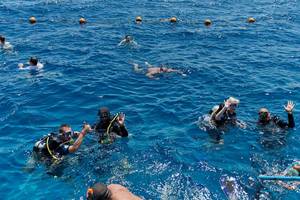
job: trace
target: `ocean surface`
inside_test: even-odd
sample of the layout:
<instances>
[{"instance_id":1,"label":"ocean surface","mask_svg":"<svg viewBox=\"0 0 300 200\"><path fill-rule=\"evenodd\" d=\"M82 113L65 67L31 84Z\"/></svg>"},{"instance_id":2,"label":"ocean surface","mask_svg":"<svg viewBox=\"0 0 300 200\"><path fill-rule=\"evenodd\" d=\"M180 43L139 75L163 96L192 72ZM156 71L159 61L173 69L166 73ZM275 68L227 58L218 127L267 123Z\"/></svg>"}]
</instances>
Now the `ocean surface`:
<instances>
[{"instance_id":1,"label":"ocean surface","mask_svg":"<svg viewBox=\"0 0 300 200\"><path fill-rule=\"evenodd\" d=\"M213 1L179 0L124 1L90 0L0 0L0 31L14 47L12 51L0 50L0 161L1 199L84 199L87 187L97 182L122 184L135 194L145 199L227 199L220 185L222 177L233 177L241 188L237 199L300 199L300 190L290 191L283 189L272 182L261 182L256 178L260 174L277 174L282 171L292 162L300 158L299 112L300 102L300 3L296 0ZM50 166L40 162L33 162L31 155L33 144L44 135L57 130L60 124L69 122L75 130L80 130L84 120L92 125L96 122L98 109L102 106L108 106L113 113L122 112L126 113L126 123L130 136L126 139L120 139L110 146L101 146L93 133L87 136L78 152L68 156L62 163ZM247 124L247 129L232 127L222 131L210 131L204 117L213 106L222 102L230 95L241 100L237 110L238 118ZM275 115L287 120L283 106L289 100L296 102L295 115L296 128L292 130L263 132L256 127L257 114L260 107L267 107ZM167 74L151 79L133 70L133 62L145 67L144 61L156 66L163 64L185 72L186 76ZM31 56L37 56L45 68L36 73L18 70L17 63L26 63ZM125 35L132 35L137 45L117 46ZM179 21L175 24L159 21L176 15ZM134 24L134 18L139 15L143 17L143 24ZM207 18L212 20L212 27L205 27L202 21ZM32 26L27 20L34 15L38 22ZM79 25L78 21L81 16L87 18L87 24ZM256 23L250 24L246 22L248 17L255 17Z\"/></svg>"}]
</instances>

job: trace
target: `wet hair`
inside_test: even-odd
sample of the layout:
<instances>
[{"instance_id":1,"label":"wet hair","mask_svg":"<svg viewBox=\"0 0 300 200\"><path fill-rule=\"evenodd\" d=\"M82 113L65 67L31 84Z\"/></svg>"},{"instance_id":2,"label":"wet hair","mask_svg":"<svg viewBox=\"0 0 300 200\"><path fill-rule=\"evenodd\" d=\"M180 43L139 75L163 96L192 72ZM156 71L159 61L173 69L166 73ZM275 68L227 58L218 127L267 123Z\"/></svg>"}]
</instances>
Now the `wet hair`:
<instances>
[{"instance_id":1,"label":"wet hair","mask_svg":"<svg viewBox=\"0 0 300 200\"><path fill-rule=\"evenodd\" d=\"M70 128L70 125L68 124L61 124L59 129L59 133L64 133L64 128L66 127Z\"/></svg>"},{"instance_id":2,"label":"wet hair","mask_svg":"<svg viewBox=\"0 0 300 200\"><path fill-rule=\"evenodd\" d=\"M1 35L0 36L0 42L3 43L5 42L5 37Z\"/></svg>"},{"instance_id":3,"label":"wet hair","mask_svg":"<svg viewBox=\"0 0 300 200\"><path fill-rule=\"evenodd\" d=\"M38 59L35 57L31 57L29 61L31 65L32 63L35 67L38 63Z\"/></svg>"},{"instance_id":4,"label":"wet hair","mask_svg":"<svg viewBox=\"0 0 300 200\"><path fill-rule=\"evenodd\" d=\"M109 121L110 119L110 112L108 108L106 107L101 107L98 112L98 116L99 116L101 121Z\"/></svg>"},{"instance_id":5,"label":"wet hair","mask_svg":"<svg viewBox=\"0 0 300 200\"><path fill-rule=\"evenodd\" d=\"M110 190L109 190L105 184L100 183L96 183L95 185L87 190L87 200L110 200L112 195Z\"/></svg>"},{"instance_id":6,"label":"wet hair","mask_svg":"<svg viewBox=\"0 0 300 200\"><path fill-rule=\"evenodd\" d=\"M132 40L132 36L128 35L126 35L125 38L125 40L131 41Z\"/></svg>"},{"instance_id":7,"label":"wet hair","mask_svg":"<svg viewBox=\"0 0 300 200\"><path fill-rule=\"evenodd\" d=\"M233 97L230 97L226 100L228 101L232 104L238 104L241 102L239 100Z\"/></svg>"}]
</instances>

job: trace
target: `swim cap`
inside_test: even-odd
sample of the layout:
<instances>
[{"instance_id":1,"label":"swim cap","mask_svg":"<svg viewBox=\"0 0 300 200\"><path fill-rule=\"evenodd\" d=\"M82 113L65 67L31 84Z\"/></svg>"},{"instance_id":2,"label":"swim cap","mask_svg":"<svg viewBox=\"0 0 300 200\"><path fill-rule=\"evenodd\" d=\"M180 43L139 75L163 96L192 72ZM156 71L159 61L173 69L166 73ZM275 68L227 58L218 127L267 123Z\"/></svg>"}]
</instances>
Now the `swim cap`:
<instances>
[{"instance_id":1,"label":"swim cap","mask_svg":"<svg viewBox=\"0 0 300 200\"><path fill-rule=\"evenodd\" d=\"M87 192L87 200L109 200L111 196L111 192L110 191L105 184L100 183L96 183L93 187L88 189Z\"/></svg>"}]
</instances>

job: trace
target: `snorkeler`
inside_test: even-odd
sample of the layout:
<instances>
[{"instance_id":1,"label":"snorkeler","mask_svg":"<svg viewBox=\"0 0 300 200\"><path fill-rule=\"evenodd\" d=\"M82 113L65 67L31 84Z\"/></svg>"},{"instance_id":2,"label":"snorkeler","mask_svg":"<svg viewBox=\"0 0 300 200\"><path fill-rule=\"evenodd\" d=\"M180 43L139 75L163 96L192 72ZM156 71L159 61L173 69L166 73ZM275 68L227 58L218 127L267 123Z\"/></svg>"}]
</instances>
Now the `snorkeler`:
<instances>
[{"instance_id":1,"label":"snorkeler","mask_svg":"<svg viewBox=\"0 0 300 200\"><path fill-rule=\"evenodd\" d=\"M137 46L137 44L134 40L132 36L128 35L126 35L122 41L118 44L118 46L131 45Z\"/></svg>"},{"instance_id":2,"label":"snorkeler","mask_svg":"<svg viewBox=\"0 0 300 200\"><path fill-rule=\"evenodd\" d=\"M152 65L151 65L147 62L145 62L145 64L147 67L147 72L145 73L147 77L152 78L156 77L154 76L156 75L164 73L169 73L173 72L178 73L184 76L187 76L182 71L166 67L163 65L159 66L161 67L156 67ZM135 73L136 72L140 72L144 73L144 69L140 68L139 65L134 63L133 65Z\"/></svg>"},{"instance_id":3,"label":"snorkeler","mask_svg":"<svg viewBox=\"0 0 300 200\"><path fill-rule=\"evenodd\" d=\"M113 143L117 135L118 136L122 137L126 137L128 136L128 132L125 126L125 114L121 113L116 114L115 116L111 116L111 114L108 108L104 107L102 107L98 112L99 120L94 127L96 133L99 134L99 142L103 144L108 144Z\"/></svg>"},{"instance_id":4,"label":"snorkeler","mask_svg":"<svg viewBox=\"0 0 300 200\"><path fill-rule=\"evenodd\" d=\"M68 124L62 124L59 129L59 133L58 134L52 133L49 134L38 141L35 144L32 151L42 158L52 158L55 160L60 160L65 155L76 152L79 148L83 140L83 139L88 132L92 131L90 125L86 124L85 123L80 133L78 132L73 132L71 128ZM75 142L74 138L76 138Z\"/></svg>"},{"instance_id":5,"label":"snorkeler","mask_svg":"<svg viewBox=\"0 0 300 200\"><path fill-rule=\"evenodd\" d=\"M275 125L281 128L294 128L295 126L295 124L293 114L293 110L295 105L292 101L288 101L287 105L283 107L285 108L285 110L288 114L288 122L285 122L278 117L276 116L271 116L270 112L265 108L261 108L259 111L259 117L258 124L262 126L271 125Z\"/></svg>"},{"instance_id":6,"label":"snorkeler","mask_svg":"<svg viewBox=\"0 0 300 200\"><path fill-rule=\"evenodd\" d=\"M245 125L245 124L237 120L237 118L236 109L240 101L237 99L233 97L230 97L224 101L225 102L221 104L218 106L214 106L213 108L210 112L211 116L211 121L215 123L217 126L221 126L229 123L230 124L237 125L244 129Z\"/></svg>"},{"instance_id":7,"label":"snorkeler","mask_svg":"<svg viewBox=\"0 0 300 200\"><path fill-rule=\"evenodd\" d=\"M39 62L37 58L33 57L31 57L29 61L29 66L26 67L25 68L23 63L19 63L18 66L20 70L38 70L43 68L43 64Z\"/></svg>"},{"instance_id":8,"label":"snorkeler","mask_svg":"<svg viewBox=\"0 0 300 200\"><path fill-rule=\"evenodd\" d=\"M104 184L100 183L96 183L93 187L87 189L86 195L86 199L89 200L140 200L142 199L133 194L125 187L121 185L117 184L111 184L107 186Z\"/></svg>"},{"instance_id":9,"label":"snorkeler","mask_svg":"<svg viewBox=\"0 0 300 200\"><path fill-rule=\"evenodd\" d=\"M1 35L0 36L0 46L5 50L11 50L13 48L11 44L8 42L7 42L5 37Z\"/></svg>"},{"instance_id":10,"label":"snorkeler","mask_svg":"<svg viewBox=\"0 0 300 200\"><path fill-rule=\"evenodd\" d=\"M299 177L300 175L300 161L295 161L297 162L294 162L285 170L280 174L280 176L295 177ZM295 190L300 183L299 181L292 181L294 182L289 184L280 180L276 183L283 187L289 190Z\"/></svg>"}]
</instances>

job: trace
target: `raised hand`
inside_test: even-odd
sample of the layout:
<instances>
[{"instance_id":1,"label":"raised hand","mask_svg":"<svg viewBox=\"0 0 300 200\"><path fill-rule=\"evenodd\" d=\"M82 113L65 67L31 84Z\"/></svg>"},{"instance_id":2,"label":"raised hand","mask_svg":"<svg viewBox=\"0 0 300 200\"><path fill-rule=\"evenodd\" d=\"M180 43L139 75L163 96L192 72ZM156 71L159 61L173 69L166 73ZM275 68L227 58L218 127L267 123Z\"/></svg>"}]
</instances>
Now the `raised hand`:
<instances>
[{"instance_id":1,"label":"raised hand","mask_svg":"<svg viewBox=\"0 0 300 200\"><path fill-rule=\"evenodd\" d=\"M92 131L91 126L88 124L84 124L83 129L83 131L87 133Z\"/></svg>"},{"instance_id":2,"label":"raised hand","mask_svg":"<svg viewBox=\"0 0 300 200\"><path fill-rule=\"evenodd\" d=\"M231 104L227 99L225 102L224 100L224 106L225 108L229 108Z\"/></svg>"},{"instance_id":3,"label":"raised hand","mask_svg":"<svg viewBox=\"0 0 300 200\"><path fill-rule=\"evenodd\" d=\"M118 115L118 122L120 125L124 125L125 119L125 114L121 113Z\"/></svg>"},{"instance_id":4,"label":"raised hand","mask_svg":"<svg viewBox=\"0 0 300 200\"><path fill-rule=\"evenodd\" d=\"M288 101L287 105L285 106L284 107L285 111L289 113L292 113L293 109L294 109L295 105L292 101Z\"/></svg>"}]
</instances>

